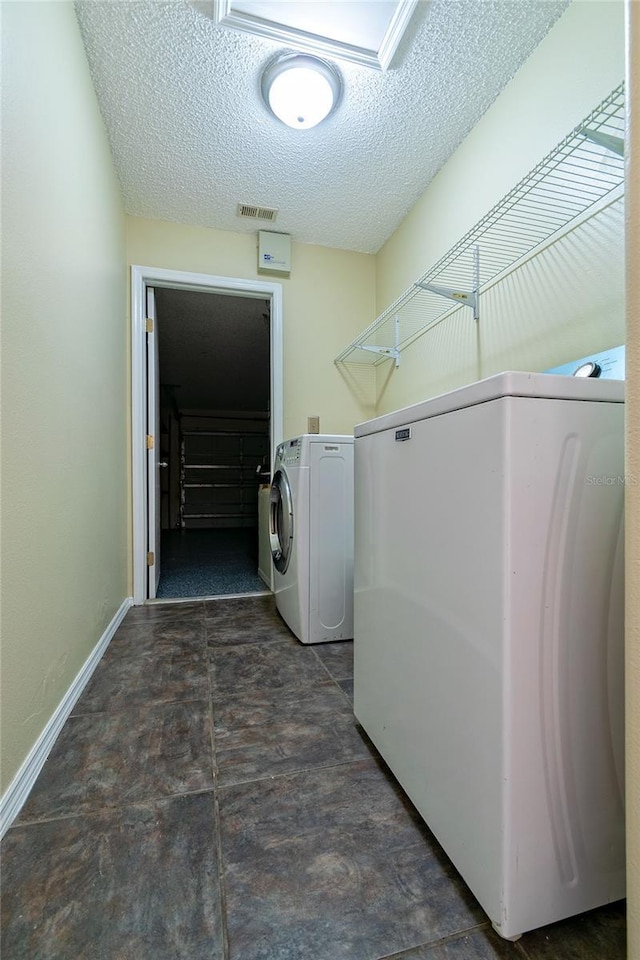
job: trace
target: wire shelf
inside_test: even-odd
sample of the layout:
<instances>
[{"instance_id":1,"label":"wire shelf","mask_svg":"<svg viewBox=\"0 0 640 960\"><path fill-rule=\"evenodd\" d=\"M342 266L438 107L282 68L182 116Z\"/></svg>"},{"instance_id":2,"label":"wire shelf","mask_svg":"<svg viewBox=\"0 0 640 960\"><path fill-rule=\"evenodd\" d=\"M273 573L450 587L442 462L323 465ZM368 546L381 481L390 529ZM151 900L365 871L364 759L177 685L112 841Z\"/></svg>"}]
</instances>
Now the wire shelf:
<instances>
[{"instance_id":1,"label":"wire shelf","mask_svg":"<svg viewBox=\"0 0 640 960\"><path fill-rule=\"evenodd\" d=\"M400 352L437 322L461 306L472 308L475 319L479 319L479 295L484 287L562 234L566 229L595 212L622 193L624 186L624 136L625 114L624 84L621 84L429 270L408 289L339 354L335 361L375 365L392 358L398 364Z\"/></svg>"}]
</instances>

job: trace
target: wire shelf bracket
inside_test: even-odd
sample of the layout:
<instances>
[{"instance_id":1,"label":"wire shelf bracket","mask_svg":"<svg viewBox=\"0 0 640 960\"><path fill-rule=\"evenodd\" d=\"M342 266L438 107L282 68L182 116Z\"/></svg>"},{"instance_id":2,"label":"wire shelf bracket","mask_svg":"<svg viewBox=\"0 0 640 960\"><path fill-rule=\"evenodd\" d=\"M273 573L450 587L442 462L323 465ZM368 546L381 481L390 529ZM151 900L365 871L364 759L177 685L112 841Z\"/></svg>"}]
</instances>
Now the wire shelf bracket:
<instances>
[{"instance_id":1,"label":"wire shelf bracket","mask_svg":"<svg viewBox=\"0 0 640 960\"><path fill-rule=\"evenodd\" d=\"M395 367L399 367L400 361L399 339L400 331L400 318L395 316L394 320L395 338L395 342L393 347L388 347L369 344L361 344L360 349L376 354L380 358L384 359L393 358Z\"/></svg>"},{"instance_id":2,"label":"wire shelf bracket","mask_svg":"<svg viewBox=\"0 0 640 960\"><path fill-rule=\"evenodd\" d=\"M472 291L462 291L422 281L417 281L415 285L417 287L435 294L438 296L452 300L459 305L466 306L472 309L474 318L477 322L479 319L479 290L480 282L479 259L479 246L474 244L473 249L473 259L474 285Z\"/></svg>"},{"instance_id":3,"label":"wire shelf bracket","mask_svg":"<svg viewBox=\"0 0 640 960\"><path fill-rule=\"evenodd\" d=\"M624 157L624 138L606 134L599 131L586 128L582 128L581 133L587 140L604 147L620 157Z\"/></svg>"}]
</instances>

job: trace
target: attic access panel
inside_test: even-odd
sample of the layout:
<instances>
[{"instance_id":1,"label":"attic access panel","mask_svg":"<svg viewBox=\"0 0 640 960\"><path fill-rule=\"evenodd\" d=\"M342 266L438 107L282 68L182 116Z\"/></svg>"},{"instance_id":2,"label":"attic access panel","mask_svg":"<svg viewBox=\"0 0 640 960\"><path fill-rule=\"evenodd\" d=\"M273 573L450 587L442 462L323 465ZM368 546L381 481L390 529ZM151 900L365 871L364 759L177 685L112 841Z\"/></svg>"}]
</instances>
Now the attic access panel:
<instances>
[{"instance_id":1,"label":"attic access panel","mask_svg":"<svg viewBox=\"0 0 640 960\"><path fill-rule=\"evenodd\" d=\"M193 5L203 14L221 25L276 41L307 53L345 60L378 70L384 70L388 67L408 25L418 0L379 0L373 4L355 3L348 0L319 0L303 3L286 0L194 0Z\"/></svg>"}]
</instances>

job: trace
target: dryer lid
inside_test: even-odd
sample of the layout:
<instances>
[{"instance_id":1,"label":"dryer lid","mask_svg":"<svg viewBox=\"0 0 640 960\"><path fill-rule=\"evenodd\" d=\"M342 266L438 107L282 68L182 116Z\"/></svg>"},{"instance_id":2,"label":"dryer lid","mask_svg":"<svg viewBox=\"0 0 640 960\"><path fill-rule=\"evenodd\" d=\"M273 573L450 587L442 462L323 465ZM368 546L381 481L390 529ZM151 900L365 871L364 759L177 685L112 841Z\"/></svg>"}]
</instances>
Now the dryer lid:
<instances>
[{"instance_id":1,"label":"dryer lid","mask_svg":"<svg viewBox=\"0 0 640 960\"><path fill-rule=\"evenodd\" d=\"M504 397L519 397L624 403L624 381L564 376L552 376L546 373L533 373L512 371L498 374L442 395L402 409L356 426L355 431L356 438L378 433L391 428L403 427L409 424Z\"/></svg>"}]
</instances>

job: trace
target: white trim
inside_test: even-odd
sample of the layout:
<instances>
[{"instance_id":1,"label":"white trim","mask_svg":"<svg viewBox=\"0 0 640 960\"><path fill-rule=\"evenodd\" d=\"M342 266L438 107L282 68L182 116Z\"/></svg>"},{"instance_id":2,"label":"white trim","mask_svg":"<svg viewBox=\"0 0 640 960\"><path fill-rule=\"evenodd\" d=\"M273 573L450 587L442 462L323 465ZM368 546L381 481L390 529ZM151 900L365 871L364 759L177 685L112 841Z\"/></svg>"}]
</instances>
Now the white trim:
<instances>
[{"instance_id":1,"label":"white trim","mask_svg":"<svg viewBox=\"0 0 640 960\"><path fill-rule=\"evenodd\" d=\"M6 833L26 801L31 790L61 731L116 631L132 604L132 597L124 600L69 688L4 794L0 800L0 838Z\"/></svg>"},{"instance_id":2,"label":"white trim","mask_svg":"<svg viewBox=\"0 0 640 960\"><path fill-rule=\"evenodd\" d=\"M387 31L378 51L378 56L382 70L386 70L389 66L407 28L417 4L418 0L402 0L398 4Z\"/></svg>"},{"instance_id":3,"label":"white trim","mask_svg":"<svg viewBox=\"0 0 640 960\"><path fill-rule=\"evenodd\" d=\"M305 31L276 21L254 16L241 10L234 10L232 0L213 0L209 3L198 3L198 7L217 24L265 38L307 53L339 59L377 70L387 70L419 0L398 0L396 9L378 49L361 47Z\"/></svg>"},{"instance_id":4,"label":"white trim","mask_svg":"<svg viewBox=\"0 0 640 960\"><path fill-rule=\"evenodd\" d=\"M223 277L158 268L133 265L131 269L132 403L132 488L133 510L133 603L142 604L147 599L146 532L146 363L145 294L147 286L186 289L267 299L271 300L271 390L270 419L272 463L276 448L283 438L283 301L282 284L268 281Z\"/></svg>"}]
</instances>

